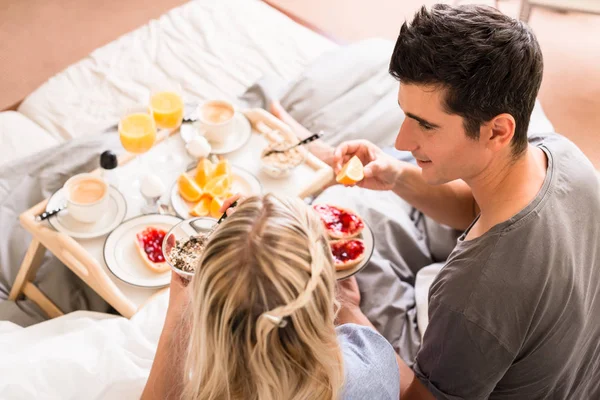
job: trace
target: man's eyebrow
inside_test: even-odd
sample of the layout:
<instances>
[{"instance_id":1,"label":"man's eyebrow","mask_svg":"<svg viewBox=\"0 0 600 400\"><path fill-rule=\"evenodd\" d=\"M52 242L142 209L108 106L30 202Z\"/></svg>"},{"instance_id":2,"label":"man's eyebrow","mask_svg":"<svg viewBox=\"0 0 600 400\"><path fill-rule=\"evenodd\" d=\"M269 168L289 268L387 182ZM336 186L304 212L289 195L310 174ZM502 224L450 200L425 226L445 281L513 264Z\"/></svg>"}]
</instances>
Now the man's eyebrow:
<instances>
[{"instance_id":1,"label":"man's eyebrow","mask_svg":"<svg viewBox=\"0 0 600 400\"><path fill-rule=\"evenodd\" d=\"M429 126L433 128L439 128L441 127L437 124L430 122L425 119L413 114L409 112L405 112L406 116L419 122L420 124ZM402 107L398 101L399 106L402 110Z\"/></svg>"},{"instance_id":2,"label":"man's eyebrow","mask_svg":"<svg viewBox=\"0 0 600 400\"><path fill-rule=\"evenodd\" d=\"M440 128L440 126L434 123L428 121L409 112L406 112L405 114L406 116L415 120L419 122L420 124L429 126L433 128Z\"/></svg>"}]
</instances>

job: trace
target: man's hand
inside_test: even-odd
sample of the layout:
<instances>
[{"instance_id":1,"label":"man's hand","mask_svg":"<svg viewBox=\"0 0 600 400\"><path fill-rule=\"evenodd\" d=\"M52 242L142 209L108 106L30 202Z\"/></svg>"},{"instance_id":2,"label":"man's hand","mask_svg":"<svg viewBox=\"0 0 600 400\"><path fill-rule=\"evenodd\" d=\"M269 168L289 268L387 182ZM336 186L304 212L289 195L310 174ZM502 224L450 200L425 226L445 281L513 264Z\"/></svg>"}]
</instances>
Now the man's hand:
<instances>
[{"instance_id":1,"label":"man's hand","mask_svg":"<svg viewBox=\"0 0 600 400\"><path fill-rule=\"evenodd\" d=\"M349 161L353 156L357 156L364 166L364 179L357 184L358 186L373 190L392 190L394 187L402 168L402 163L385 153L378 147L372 143L366 140L355 140L341 143L336 149L334 153L334 169L337 174L345 163Z\"/></svg>"}]
</instances>

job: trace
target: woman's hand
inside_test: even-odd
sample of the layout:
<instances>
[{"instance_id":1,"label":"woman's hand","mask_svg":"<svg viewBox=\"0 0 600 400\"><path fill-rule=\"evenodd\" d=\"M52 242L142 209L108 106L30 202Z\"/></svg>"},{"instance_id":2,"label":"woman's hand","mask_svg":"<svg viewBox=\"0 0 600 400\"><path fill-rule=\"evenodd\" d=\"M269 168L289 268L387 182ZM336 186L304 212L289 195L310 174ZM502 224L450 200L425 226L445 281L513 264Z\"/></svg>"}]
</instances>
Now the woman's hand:
<instances>
[{"instance_id":1,"label":"woman's hand","mask_svg":"<svg viewBox=\"0 0 600 400\"><path fill-rule=\"evenodd\" d=\"M372 143L366 140L353 140L344 142L337 147L334 154L334 167L336 175L341 170L342 166L350 160L353 156L357 156L364 166L364 179L356 184L358 186L373 190L392 190L398 179L402 169L402 163L384 152L378 147Z\"/></svg>"},{"instance_id":2,"label":"woman's hand","mask_svg":"<svg viewBox=\"0 0 600 400\"><path fill-rule=\"evenodd\" d=\"M339 309L337 310L336 321L335 320L336 325L340 325L350 323L367 326L375 329L373 325L363 313L360 308L361 296L356 278L353 276L342 281L338 281L337 286L336 296L339 302Z\"/></svg>"},{"instance_id":3,"label":"woman's hand","mask_svg":"<svg viewBox=\"0 0 600 400\"><path fill-rule=\"evenodd\" d=\"M238 193L237 193L232 196L226 199L223 203L219 211L221 213L227 212L228 216L235 211L235 207L231 207L232 204L237 201L237 205L241 204L247 198Z\"/></svg>"},{"instance_id":4,"label":"woman's hand","mask_svg":"<svg viewBox=\"0 0 600 400\"><path fill-rule=\"evenodd\" d=\"M359 308L361 297L359 290L358 284L355 277L353 275L352 277L337 282L337 298L340 303L340 309L345 308Z\"/></svg>"}]
</instances>

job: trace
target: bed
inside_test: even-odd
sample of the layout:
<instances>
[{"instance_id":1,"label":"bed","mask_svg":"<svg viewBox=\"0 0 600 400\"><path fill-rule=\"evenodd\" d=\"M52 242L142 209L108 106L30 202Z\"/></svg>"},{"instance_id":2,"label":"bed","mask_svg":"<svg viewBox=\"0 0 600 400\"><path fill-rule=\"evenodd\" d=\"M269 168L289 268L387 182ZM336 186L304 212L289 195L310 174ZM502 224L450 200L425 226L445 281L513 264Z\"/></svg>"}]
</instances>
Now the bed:
<instances>
[{"instance_id":1,"label":"bed","mask_svg":"<svg viewBox=\"0 0 600 400\"><path fill-rule=\"evenodd\" d=\"M2 143L0 150L0 165L8 161L31 154L41 148L29 148L27 140L21 140L20 128L15 128L15 117L25 124L22 130L30 130L31 124L24 122L23 116L38 126L36 135L44 138L44 144L49 145L84 135L94 134L113 126L128 107L145 102L150 88L170 80L181 84L186 102L196 103L206 99L220 98L234 100L262 75L271 75L289 81L302 72L307 65L322 53L337 47L332 41L294 22L288 17L259 0L195 0L176 8L143 26L94 51L86 58L72 65L49 80L23 100L17 111L20 116L0 117L0 128Z\"/></svg>"},{"instance_id":2,"label":"bed","mask_svg":"<svg viewBox=\"0 0 600 400\"><path fill-rule=\"evenodd\" d=\"M395 96L396 83L387 74L387 64L392 43L385 41L368 41L344 48L298 24L259 0L195 0L174 9L161 17L99 49L49 80L25 99L17 111L0 113L0 173L3 165L12 165L41 150L60 145L71 139L94 135L111 128L129 106L147 102L148 88L168 80L179 82L182 86L186 101L193 103L212 98L222 98L237 102L240 95L262 76L276 77L286 85L281 101L294 117L311 130L324 129L333 132L331 144L362 134L367 128L381 146L390 145L403 116L398 112ZM79 399L122 399L139 397L150 369L165 313L168 298L164 294L157 297L131 320L105 314L81 311L25 328L6 321L0 322L0 353L4 355L0 361L2 399ZM427 291L434 272L417 279L417 305L420 330L424 330L427 323ZM542 132L554 130L538 104L529 131ZM0 201L7 190L0 185ZM16 218L19 210L14 210L7 218Z\"/></svg>"},{"instance_id":3,"label":"bed","mask_svg":"<svg viewBox=\"0 0 600 400\"><path fill-rule=\"evenodd\" d=\"M301 25L259 0L197 0L189 2L100 48L50 79L26 98L16 111L0 112L0 173L9 171L35 154L71 140L96 135L112 127L129 106L147 102L148 88L171 80L181 84L186 102L197 103L206 99L221 98L234 101L261 76L275 76L283 82L290 82L303 72L308 65L324 53L337 48L336 44ZM0 321L0 372L0 391L2 399L123 399L138 398L147 378L165 315L167 297L161 294L130 320L103 313L81 311L24 328L12 322ZM8 209L6 200L15 186L0 186L0 224L12 230L10 236L27 239L15 222L20 209ZM15 256L15 242L7 242L0 255L0 267L18 269L18 265L6 265L10 260L22 258L25 253ZM0 280L0 294L6 298L11 281Z\"/></svg>"}]
</instances>

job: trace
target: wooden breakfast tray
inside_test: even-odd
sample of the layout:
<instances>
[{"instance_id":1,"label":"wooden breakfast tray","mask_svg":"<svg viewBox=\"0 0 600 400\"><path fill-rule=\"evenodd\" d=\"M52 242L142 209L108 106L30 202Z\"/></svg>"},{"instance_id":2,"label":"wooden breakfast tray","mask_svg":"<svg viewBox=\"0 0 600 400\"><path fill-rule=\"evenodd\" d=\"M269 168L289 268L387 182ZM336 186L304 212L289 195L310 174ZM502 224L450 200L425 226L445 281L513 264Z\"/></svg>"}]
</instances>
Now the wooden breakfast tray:
<instances>
[{"instance_id":1,"label":"wooden breakfast tray","mask_svg":"<svg viewBox=\"0 0 600 400\"><path fill-rule=\"evenodd\" d=\"M131 286L113 276L105 264L103 256L103 247L106 236L90 239L76 239L54 230L45 222L37 222L34 218L45 210L48 198L20 215L20 223L34 237L26 254L8 299L15 300L22 294L30 298L51 317L62 315L62 311L32 283L39 267L46 249L51 252L122 315L128 318L134 315L152 296L165 289L150 289ZM273 179L260 171L260 154L274 134L294 138L294 134L288 126L263 109L252 109L243 112L253 125L253 134L244 147L226 156L233 164L243 168L256 176L262 184L264 193L269 192L305 197L315 194L333 180L333 170L309 152L305 162L288 177L281 179ZM178 135L173 135L155 145L145 157L156 157L175 153L182 158L182 164L172 171L156 171L168 188L193 160L186 152L183 142ZM120 189L127 201L127 213L125 220L139 215L143 200L138 195L132 185L121 184ZM136 163L129 162L133 157L125 156L120 159L119 174L123 183L130 181L144 171L137 170ZM167 189L163 200L167 200L171 191Z\"/></svg>"},{"instance_id":2,"label":"wooden breakfast tray","mask_svg":"<svg viewBox=\"0 0 600 400\"><path fill-rule=\"evenodd\" d=\"M241 149L226 156L232 163L244 168L257 177L263 186L263 193L271 192L286 195L296 195L303 198L313 195L318 192L334 179L333 169L308 151L305 162L293 170L290 175L284 178L272 178L260 170L260 157L265 147L271 142L283 139L297 140L289 126L263 109L251 109L243 112L252 124L254 133L247 144Z\"/></svg>"}]
</instances>

